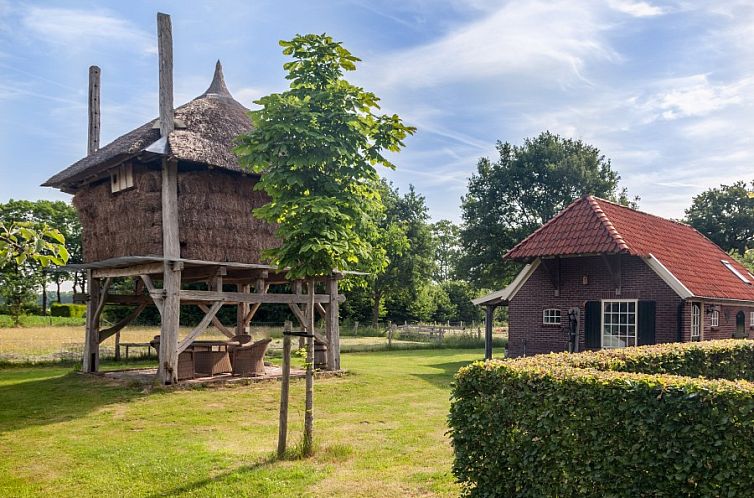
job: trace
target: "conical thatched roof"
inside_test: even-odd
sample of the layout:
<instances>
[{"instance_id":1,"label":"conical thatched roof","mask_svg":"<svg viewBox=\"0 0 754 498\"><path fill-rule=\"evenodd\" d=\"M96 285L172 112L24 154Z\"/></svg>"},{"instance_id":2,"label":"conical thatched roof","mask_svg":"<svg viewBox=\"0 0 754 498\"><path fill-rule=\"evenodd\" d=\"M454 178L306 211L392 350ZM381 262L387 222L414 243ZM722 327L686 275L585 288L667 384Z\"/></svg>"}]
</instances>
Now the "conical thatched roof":
<instances>
[{"instance_id":1,"label":"conical thatched roof","mask_svg":"<svg viewBox=\"0 0 754 498\"><path fill-rule=\"evenodd\" d=\"M168 135L167 148L162 144L154 144L160 139L159 122L153 120L122 136L50 178L43 185L74 192L89 179L96 177L115 164L144 151L149 147L151 152L157 149L178 159L241 172L238 161L233 151L235 137L251 128L251 124L247 115L248 109L234 99L225 85L221 64L218 60L212 82L207 90L200 96L175 110L175 130Z\"/></svg>"}]
</instances>

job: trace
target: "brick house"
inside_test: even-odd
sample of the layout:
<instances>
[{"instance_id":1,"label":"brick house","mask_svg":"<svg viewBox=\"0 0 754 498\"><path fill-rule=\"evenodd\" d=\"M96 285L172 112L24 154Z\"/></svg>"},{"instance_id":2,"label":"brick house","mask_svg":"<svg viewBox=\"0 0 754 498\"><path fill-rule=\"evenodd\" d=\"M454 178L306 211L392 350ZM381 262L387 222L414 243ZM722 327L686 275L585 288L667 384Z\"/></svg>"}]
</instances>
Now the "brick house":
<instances>
[{"instance_id":1,"label":"brick house","mask_svg":"<svg viewBox=\"0 0 754 498\"><path fill-rule=\"evenodd\" d=\"M508 305L509 329L508 355L512 357L557 351L613 348L649 344L754 336L754 276L719 247L690 226L638 211L592 196L585 196L575 201L507 253L505 258L527 264L507 288L475 300L475 304L485 306L489 317L496 306ZM491 327L488 328L487 357L491 357Z\"/></svg>"}]
</instances>

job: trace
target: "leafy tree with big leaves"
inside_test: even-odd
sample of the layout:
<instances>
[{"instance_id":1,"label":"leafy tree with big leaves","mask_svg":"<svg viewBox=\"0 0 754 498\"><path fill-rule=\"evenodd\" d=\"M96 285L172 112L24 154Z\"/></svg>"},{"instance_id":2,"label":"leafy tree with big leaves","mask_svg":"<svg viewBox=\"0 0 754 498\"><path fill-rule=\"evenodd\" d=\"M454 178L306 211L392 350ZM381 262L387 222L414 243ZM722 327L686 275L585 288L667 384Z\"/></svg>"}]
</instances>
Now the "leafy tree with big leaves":
<instances>
[{"instance_id":1,"label":"leafy tree with big leaves","mask_svg":"<svg viewBox=\"0 0 754 498\"><path fill-rule=\"evenodd\" d=\"M313 331L315 277L346 270L376 270L384 267L384 251L372 243L378 239L377 225L382 209L376 165L395 168L385 155L385 151L398 152L404 145L403 140L416 129L405 125L397 115L377 114L379 100L374 94L351 84L343 78L344 71L355 71L358 58L329 36L309 34L280 42L284 54L293 59L284 65L290 85L288 90L263 97L255 102L262 108L250 113L253 129L239 137L236 152L244 169L262 175L256 186L270 196L270 201L253 212L260 219L276 224L281 246L265 251L265 257L278 267L287 268L287 277L309 279L309 307L308 330ZM307 368L305 425L303 452L307 456L312 453L313 397L311 370L314 346L309 338L307 350Z\"/></svg>"},{"instance_id":2,"label":"leafy tree with big leaves","mask_svg":"<svg viewBox=\"0 0 754 498\"><path fill-rule=\"evenodd\" d=\"M464 252L458 267L477 288L499 288L512 279L519 266L503 260L504 253L580 196L591 194L634 207L638 198L629 199L625 189L619 190L618 185L620 177L612 168L610 161L595 147L578 140L564 138L549 132L544 132L537 137L526 139L521 147L498 141L497 148L499 156L496 162L485 157L479 160L476 171L468 181L468 192L462 199L462 216L461 243Z\"/></svg>"},{"instance_id":3,"label":"leafy tree with big leaves","mask_svg":"<svg viewBox=\"0 0 754 498\"><path fill-rule=\"evenodd\" d=\"M45 269L53 265L65 265L69 258L65 245L65 239L60 231L45 224L29 222L0 222L0 294L8 307L16 325L19 325L19 319L24 307L33 297L36 290L45 283L40 269Z\"/></svg>"},{"instance_id":4,"label":"leafy tree with big leaves","mask_svg":"<svg viewBox=\"0 0 754 498\"><path fill-rule=\"evenodd\" d=\"M19 222L29 222L48 225L56 228L64 236L67 250L70 256L69 263L83 263L82 240L82 228L75 208L69 203L62 201L40 200L36 201L10 199L7 203L0 203L0 220L6 223ZM46 274L44 278L55 283L57 288L56 296L57 302L61 302L61 284L68 279L73 279L74 293L80 285L80 291L84 292L84 280L83 273L76 272L72 274L61 272L55 272L50 274Z\"/></svg>"},{"instance_id":5,"label":"leafy tree with big leaves","mask_svg":"<svg viewBox=\"0 0 754 498\"><path fill-rule=\"evenodd\" d=\"M694 197L691 205L685 212L686 222L698 230L726 251L733 250L741 256L748 249L754 248L754 197L750 196L749 192L754 189L754 181L748 184L744 181L739 181L732 184L709 189Z\"/></svg>"},{"instance_id":6,"label":"leafy tree with big leaves","mask_svg":"<svg viewBox=\"0 0 754 498\"><path fill-rule=\"evenodd\" d=\"M436 282L443 282L451 280L455 277L458 263L461 253L460 246L460 227L449 220L443 219L431 225L432 234L435 242L435 270L433 278Z\"/></svg>"}]
</instances>

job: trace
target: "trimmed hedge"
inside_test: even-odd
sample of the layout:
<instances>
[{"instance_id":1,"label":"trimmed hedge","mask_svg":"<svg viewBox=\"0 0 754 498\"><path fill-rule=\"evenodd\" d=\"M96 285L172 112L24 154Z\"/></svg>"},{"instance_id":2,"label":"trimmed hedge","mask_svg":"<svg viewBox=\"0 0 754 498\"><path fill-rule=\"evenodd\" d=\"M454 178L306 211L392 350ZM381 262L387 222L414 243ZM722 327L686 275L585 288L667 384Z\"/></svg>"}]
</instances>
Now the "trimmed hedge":
<instances>
[{"instance_id":1,"label":"trimmed hedge","mask_svg":"<svg viewBox=\"0 0 754 498\"><path fill-rule=\"evenodd\" d=\"M84 318L86 311L86 305L82 304L74 304L68 303L64 304L54 303L50 307L50 315L57 317Z\"/></svg>"},{"instance_id":2,"label":"trimmed hedge","mask_svg":"<svg viewBox=\"0 0 754 498\"><path fill-rule=\"evenodd\" d=\"M752 496L754 492L754 385L746 380L725 380L740 377L752 378L754 370L754 341L729 340L699 343L663 345L571 355L553 354L520 359L476 363L460 370L454 383L449 423L455 458L453 471L468 496L538 497L571 496L603 497Z\"/></svg>"}]
</instances>

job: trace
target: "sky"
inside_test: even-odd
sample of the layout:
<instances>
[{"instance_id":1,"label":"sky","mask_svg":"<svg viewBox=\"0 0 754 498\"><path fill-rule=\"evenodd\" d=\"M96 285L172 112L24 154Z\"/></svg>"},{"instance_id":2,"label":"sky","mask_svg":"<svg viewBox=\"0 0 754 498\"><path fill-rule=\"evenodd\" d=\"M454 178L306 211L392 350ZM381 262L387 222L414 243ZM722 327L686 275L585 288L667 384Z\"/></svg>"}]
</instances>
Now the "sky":
<instances>
[{"instance_id":1,"label":"sky","mask_svg":"<svg viewBox=\"0 0 754 498\"><path fill-rule=\"evenodd\" d=\"M95 64L102 68L102 145L158 116L157 88L156 11L170 13L173 23L175 100L177 106L201 94L209 86L216 59L222 60L227 85L236 99L251 109L258 97L287 88L282 65L286 61L277 42L300 33L328 33L364 61L347 78L380 96L383 111L398 114L419 130L393 159L398 169L381 172L404 192L411 183L426 197L432 218L460 221L460 199L480 157L494 158L496 140L517 144L546 130L595 145L610 159L630 194L641 196L640 209L668 217L681 218L694 195L712 187L754 177L754 1L555 0L547 1L438 0L228 1L0 1L0 202L15 199L70 199L68 195L38 185L86 154L88 66Z\"/></svg>"}]
</instances>

